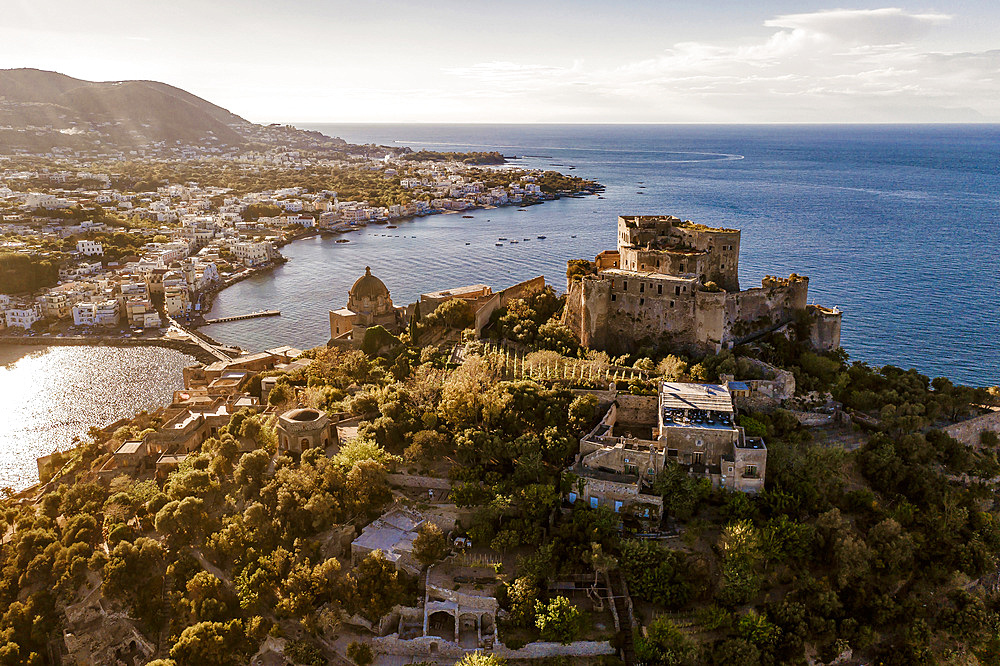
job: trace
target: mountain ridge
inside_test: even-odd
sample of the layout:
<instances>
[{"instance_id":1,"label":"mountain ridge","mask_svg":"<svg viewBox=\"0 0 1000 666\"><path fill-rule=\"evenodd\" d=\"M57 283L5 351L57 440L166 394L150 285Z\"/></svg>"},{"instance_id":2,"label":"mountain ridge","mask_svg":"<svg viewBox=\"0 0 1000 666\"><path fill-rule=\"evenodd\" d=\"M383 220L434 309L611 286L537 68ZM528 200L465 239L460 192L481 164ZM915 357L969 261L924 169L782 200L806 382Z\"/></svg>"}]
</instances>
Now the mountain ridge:
<instances>
[{"instance_id":1,"label":"mountain ridge","mask_svg":"<svg viewBox=\"0 0 1000 666\"><path fill-rule=\"evenodd\" d=\"M31 68L0 69L0 150L19 149L33 151L62 147L79 150L99 147L134 148L162 142L224 147L246 147L253 142L279 143L288 139L288 127L279 132L271 130L275 141L268 141L269 126L257 125L194 94L166 83L151 80L87 81L56 72ZM313 134L303 132L303 141Z\"/></svg>"}]
</instances>

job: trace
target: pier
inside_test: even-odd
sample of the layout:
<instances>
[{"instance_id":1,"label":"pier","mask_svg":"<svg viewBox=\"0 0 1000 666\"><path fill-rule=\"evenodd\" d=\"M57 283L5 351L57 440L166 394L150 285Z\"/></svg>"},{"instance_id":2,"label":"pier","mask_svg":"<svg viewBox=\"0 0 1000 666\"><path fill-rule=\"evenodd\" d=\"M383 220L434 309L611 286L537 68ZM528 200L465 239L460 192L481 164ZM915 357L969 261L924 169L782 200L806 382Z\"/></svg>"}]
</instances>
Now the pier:
<instances>
[{"instance_id":1,"label":"pier","mask_svg":"<svg viewBox=\"0 0 1000 666\"><path fill-rule=\"evenodd\" d=\"M280 316L280 310L264 310L242 315L238 315L204 320L204 325L213 324L244 320L262 317Z\"/></svg>"}]
</instances>

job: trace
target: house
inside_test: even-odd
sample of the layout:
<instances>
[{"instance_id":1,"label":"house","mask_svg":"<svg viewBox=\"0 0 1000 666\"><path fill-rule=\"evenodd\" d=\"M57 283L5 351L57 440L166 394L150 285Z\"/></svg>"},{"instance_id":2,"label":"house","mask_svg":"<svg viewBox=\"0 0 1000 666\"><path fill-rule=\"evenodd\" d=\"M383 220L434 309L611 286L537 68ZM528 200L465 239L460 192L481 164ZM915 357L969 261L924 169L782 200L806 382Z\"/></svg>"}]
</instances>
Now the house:
<instances>
[{"instance_id":1,"label":"house","mask_svg":"<svg viewBox=\"0 0 1000 666\"><path fill-rule=\"evenodd\" d=\"M41 308L39 304L35 303L24 303L20 304L12 304L4 312L7 328L19 327L25 329L29 329L38 321L42 318Z\"/></svg>"},{"instance_id":2,"label":"house","mask_svg":"<svg viewBox=\"0 0 1000 666\"><path fill-rule=\"evenodd\" d=\"M78 252L87 256L104 255L103 246L100 242L89 240L77 240L77 252Z\"/></svg>"}]
</instances>

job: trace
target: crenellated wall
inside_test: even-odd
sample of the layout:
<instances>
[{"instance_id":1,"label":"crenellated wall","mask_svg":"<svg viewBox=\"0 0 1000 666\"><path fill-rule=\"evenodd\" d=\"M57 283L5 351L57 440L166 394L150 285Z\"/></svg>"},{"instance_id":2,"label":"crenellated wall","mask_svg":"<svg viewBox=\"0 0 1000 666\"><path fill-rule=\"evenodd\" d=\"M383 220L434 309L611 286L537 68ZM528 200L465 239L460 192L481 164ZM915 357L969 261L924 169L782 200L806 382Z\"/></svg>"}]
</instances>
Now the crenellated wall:
<instances>
[{"instance_id":1,"label":"crenellated wall","mask_svg":"<svg viewBox=\"0 0 1000 666\"><path fill-rule=\"evenodd\" d=\"M569 280L563 321L586 347L628 354L646 346L691 353L718 352L793 321L807 306L809 278L793 274L786 278L765 276L760 287L739 291L738 274L740 231L705 227L670 216L621 216L618 221L618 251L601 253L593 264L598 274ZM840 346L840 312L814 306L809 340L814 347L824 351Z\"/></svg>"}]
</instances>

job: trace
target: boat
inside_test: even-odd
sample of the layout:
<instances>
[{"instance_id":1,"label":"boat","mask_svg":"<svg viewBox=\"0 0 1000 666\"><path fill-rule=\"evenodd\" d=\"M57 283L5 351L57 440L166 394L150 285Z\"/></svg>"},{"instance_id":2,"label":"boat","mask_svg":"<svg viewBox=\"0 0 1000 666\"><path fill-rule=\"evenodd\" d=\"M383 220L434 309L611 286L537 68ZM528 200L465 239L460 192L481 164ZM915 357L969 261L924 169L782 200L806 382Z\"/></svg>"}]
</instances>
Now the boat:
<instances>
[{"instance_id":1,"label":"boat","mask_svg":"<svg viewBox=\"0 0 1000 666\"><path fill-rule=\"evenodd\" d=\"M466 246L470 245L470 242L466 242L465 244Z\"/></svg>"},{"instance_id":2,"label":"boat","mask_svg":"<svg viewBox=\"0 0 1000 666\"><path fill-rule=\"evenodd\" d=\"M397 226L393 225L389 225L385 228L390 229L394 229L398 228Z\"/></svg>"},{"instance_id":3,"label":"boat","mask_svg":"<svg viewBox=\"0 0 1000 666\"><path fill-rule=\"evenodd\" d=\"M473 219L474 216L470 215L463 215L462 217L466 219Z\"/></svg>"},{"instance_id":4,"label":"boat","mask_svg":"<svg viewBox=\"0 0 1000 666\"><path fill-rule=\"evenodd\" d=\"M494 246L501 247L503 246L503 243L498 242L494 244L496 245Z\"/></svg>"},{"instance_id":5,"label":"boat","mask_svg":"<svg viewBox=\"0 0 1000 666\"><path fill-rule=\"evenodd\" d=\"M523 208L520 208L516 210L519 212L524 212L527 210Z\"/></svg>"},{"instance_id":6,"label":"boat","mask_svg":"<svg viewBox=\"0 0 1000 666\"><path fill-rule=\"evenodd\" d=\"M498 240L500 241L504 241L508 240L507 237L499 237Z\"/></svg>"},{"instance_id":7,"label":"boat","mask_svg":"<svg viewBox=\"0 0 1000 666\"><path fill-rule=\"evenodd\" d=\"M577 235L571 235L571 238L577 238Z\"/></svg>"},{"instance_id":8,"label":"boat","mask_svg":"<svg viewBox=\"0 0 1000 666\"><path fill-rule=\"evenodd\" d=\"M514 240L510 241L510 244L517 244L518 242L517 240Z\"/></svg>"},{"instance_id":9,"label":"boat","mask_svg":"<svg viewBox=\"0 0 1000 666\"><path fill-rule=\"evenodd\" d=\"M351 241L348 239L338 239L334 242L339 243L348 243Z\"/></svg>"},{"instance_id":10,"label":"boat","mask_svg":"<svg viewBox=\"0 0 1000 666\"><path fill-rule=\"evenodd\" d=\"M641 191L637 191L636 195L637 194L641 195L645 193Z\"/></svg>"},{"instance_id":11,"label":"boat","mask_svg":"<svg viewBox=\"0 0 1000 666\"><path fill-rule=\"evenodd\" d=\"M605 197L599 195L597 198L600 199L604 199Z\"/></svg>"},{"instance_id":12,"label":"boat","mask_svg":"<svg viewBox=\"0 0 1000 666\"><path fill-rule=\"evenodd\" d=\"M528 238L523 238L523 242L524 240L525 242L531 240Z\"/></svg>"},{"instance_id":13,"label":"boat","mask_svg":"<svg viewBox=\"0 0 1000 666\"><path fill-rule=\"evenodd\" d=\"M546 239L546 236L544 235L541 235L537 236L537 239Z\"/></svg>"}]
</instances>

